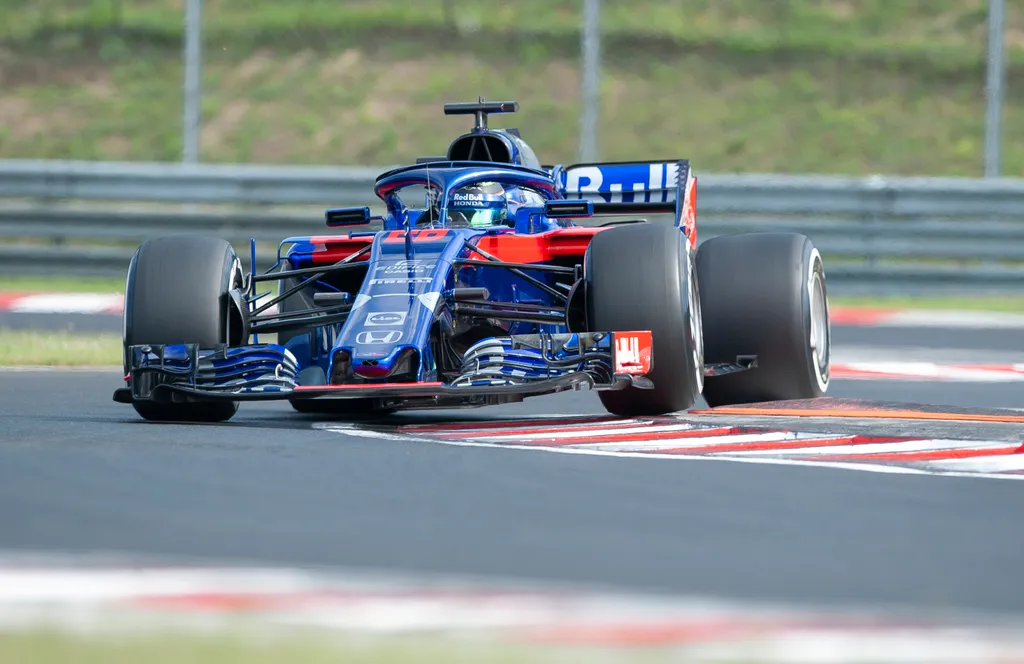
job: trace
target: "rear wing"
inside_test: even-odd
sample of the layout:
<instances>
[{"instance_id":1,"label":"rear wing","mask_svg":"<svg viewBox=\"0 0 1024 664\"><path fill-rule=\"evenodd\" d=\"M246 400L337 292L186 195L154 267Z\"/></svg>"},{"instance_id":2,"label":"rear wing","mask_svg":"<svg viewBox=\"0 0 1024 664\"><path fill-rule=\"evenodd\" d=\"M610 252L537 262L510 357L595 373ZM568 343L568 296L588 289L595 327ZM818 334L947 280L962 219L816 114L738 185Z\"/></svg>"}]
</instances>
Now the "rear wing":
<instances>
[{"instance_id":1,"label":"rear wing","mask_svg":"<svg viewBox=\"0 0 1024 664\"><path fill-rule=\"evenodd\" d=\"M555 182L567 199L593 200L593 215L613 215L655 213L674 214L676 225L688 228L687 236L692 240L696 214L696 178L687 159L675 161L590 163L551 167L550 171Z\"/></svg>"}]
</instances>

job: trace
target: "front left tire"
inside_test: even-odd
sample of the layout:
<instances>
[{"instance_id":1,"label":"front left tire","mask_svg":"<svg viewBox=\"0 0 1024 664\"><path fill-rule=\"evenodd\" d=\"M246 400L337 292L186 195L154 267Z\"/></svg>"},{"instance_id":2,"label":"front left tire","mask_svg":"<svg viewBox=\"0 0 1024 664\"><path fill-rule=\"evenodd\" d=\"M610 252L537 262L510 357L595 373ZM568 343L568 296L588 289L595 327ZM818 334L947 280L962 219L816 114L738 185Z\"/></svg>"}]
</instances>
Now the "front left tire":
<instances>
[{"instance_id":1,"label":"front left tire","mask_svg":"<svg viewBox=\"0 0 1024 664\"><path fill-rule=\"evenodd\" d=\"M157 345L195 343L207 348L226 343L238 344L245 340L228 338L232 308L229 295L230 290L241 286L243 278L240 261L229 243L219 238L183 235L150 239L141 245L129 264L125 295L123 336L125 372L128 371L128 346L150 344ZM146 420L180 422L221 422L230 419L237 411L238 403L233 401L170 403L142 402L132 404L137 413ZM241 332L240 322L234 328Z\"/></svg>"}]
</instances>

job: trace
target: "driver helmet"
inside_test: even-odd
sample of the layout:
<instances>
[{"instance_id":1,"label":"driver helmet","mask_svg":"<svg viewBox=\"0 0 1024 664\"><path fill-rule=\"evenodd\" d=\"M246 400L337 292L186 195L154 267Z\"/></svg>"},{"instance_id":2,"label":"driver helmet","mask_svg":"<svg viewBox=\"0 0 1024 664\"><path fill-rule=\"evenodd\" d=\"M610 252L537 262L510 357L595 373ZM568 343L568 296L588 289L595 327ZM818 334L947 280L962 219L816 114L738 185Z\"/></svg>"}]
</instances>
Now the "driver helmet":
<instances>
[{"instance_id":1,"label":"driver helmet","mask_svg":"<svg viewBox=\"0 0 1024 664\"><path fill-rule=\"evenodd\" d=\"M448 214L452 226L487 227L505 224L509 216L505 190L500 184L493 182L484 182L463 187L452 194L448 202Z\"/></svg>"}]
</instances>

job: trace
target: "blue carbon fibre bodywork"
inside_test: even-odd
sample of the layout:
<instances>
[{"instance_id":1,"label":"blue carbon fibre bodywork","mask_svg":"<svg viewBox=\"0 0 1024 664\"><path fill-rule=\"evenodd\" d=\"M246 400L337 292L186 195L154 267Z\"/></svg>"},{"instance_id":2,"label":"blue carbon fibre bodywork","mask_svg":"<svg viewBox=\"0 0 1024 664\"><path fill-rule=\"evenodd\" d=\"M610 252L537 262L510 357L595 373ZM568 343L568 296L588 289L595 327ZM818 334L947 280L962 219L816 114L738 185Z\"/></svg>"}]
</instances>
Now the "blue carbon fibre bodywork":
<instances>
[{"instance_id":1,"label":"blue carbon fibre bodywork","mask_svg":"<svg viewBox=\"0 0 1024 664\"><path fill-rule=\"evenodd\" d=\"M632 162L601 164L580 164L552 169L552 176L563 196L586 199L606 203L652 203L677 204L682 203L683 195L680 184L685 183L689 174L689 163L684 160L654 162Z\"/></svg>"},{"instance_id":2,"label":"blue carbon fibre bodywork","mask_svg":"<svg viewBox=\"0 0 1024 664\"><path fill-rule=\"evenodd\" d=\"M201 349L192 344L131 349L131 392L136 400L172 388L193 398L260 398L323 386L380 387L379 394L397 394L410 385L435 386L440 400L465 391L468 404L479 391L509 387L509 395L551 392L583 384L616 390L626 384L643 386L643 377L614 372L613 334L570 330L570 296L582 277L583 253L592 231L561 236L579 239L570 253L547 252L544 248L575 226L568 215L630 214L639 209L672 214L682 232L684 187L693 179L686 160L645 163L587 164L552 168L479 161L439 161L392 169L377 178L374 191L385 207L379 231L285 238L279 245L277 262L258 279L271 280L276 272L289 274L297 286L307 278L306 301L322 303L300 307L304 319L294 327L307 330L277 344L260 343L253 327L253 344L239 348ZM478 182L497 182L508 192L510 218L491 228L453 227L447 220L452 192ZM526 258L496 258L476 248L482 242L493 248L542 233L551 237L530 245ZM275 330L275 315L258 305L256 275L249 275L243 300L248 302L248 324L255 320ZM431 205L427 196L422 206L401 192L411 187L437 191ZM367 219L365 210L334 210L335 219ZM562 215L547 217L546 202L563 201ZM342 398L356 394L350 391L330 394Z\"/></svg>"},{"instance_id":3,"label":"blue carbon fibre bodywork","mask_svg":"<svg viewBox=\"0 0 1024 664\"><path fill-rule=\"evenodd\" d=\"M541 194L547 200L583 199L609 204L653 203L675 211L676 225L682 225L681 205L684 183L690 175L688 161L672 161L577 165L546 170L517 165L486 162L439 162L395 168L378 176L374 191L386 206L381 232L352 234L348 237L372 239L365 276L358 291L351 294L351 312L346 322L317 328L311 339L297 338L287 343L302 368L318 366L330 382L333 377L376 383L411 369L408 381L437 381L436 347L430 337L439 324L449 326L457 323L450 296L454 288L486 288L491 301L563 308L552 295L502 269L453 267L453 261L476 257L469 245L482 235L535 234L572 226L571 220L546 218L543 208L523 206L515 211L514 226L486 229L454 228L438 223L416 225L422 211L411 209L398 193L411 186L436 187L441 220L446 217L450 193L475 182L498 182L507 188L526 187ZM294 270L312 266L317 238L287 238L292 248L278 260ZM495 324L506 336L569 332L567 325L517 321ZM549 285L554 282L549 273L527 271L531 277ZM329 291L333 287L322 281L316 288Z\"/></svg>"},{"instance_id":4,"label":"blue carbon fibre bodywork","mask_svg":"<svg viewBox=\"0 0 1024 664\"><path fill-rule=\"evenodd\" d=\"M146 398L157 385L173 382L193 389L214 392L246 393L257 392L286 391L295 388L298 365L295 357L284 347L274 344L255 345L238 348L201 349L196 343L158 346L132 346L128 349L132 374L132 390L134 398Z\"/></svg>"},{"instance_id":5,"label":"blue carbon fibre bodywork","mask_svg":"<svg viewBox=\"0 0 1024 664\"><path fill-rule=\"evenodd\" d=\"M614 371L611 360L613 351L611 344L612 334L581 335L574 333L558 334L539 334L485 339L472 346L463 357L462 373L452 385L491 385L524 384L534 381L552 379L574 373L587 373L603 383L612 383Z\"/></svg>"},{"instance_id":6,"label":"blue carbon fibre bodywork","mask_svg":"<svg viewBox=\"0 0 1024 664\"><path fill-rule=\"evenodd\" d=\"M449 200L452 192L477 182L496 182L515 192L517 188L527 188L540 194L546 199L561 199L566 198L548 171L525 167L484 162L441 162L432 164L416 165L397 168L387 172L378 177L375 188L376 194L386 204L387 212L383 219L383 229L388 230L402 230L409 224L418 223L420 213L409 209L406 204L397 194L402 188L427 184L439 192L439 218L443 219L447 216ZM516 215L516 231L520 233L535 233L558 228L564 226L556 221L542 218L539 210L534 209L526 216ZM534 216L535 226L529 227L529 216Z\"/></svg>"},{"instance_id":7,"label":"blue carbon fibre bodywork","mask_svg":"<svg viewBox=\"0 0 1024 664\"><path fill-rule=\"evenodd\" d=\"M353 295L351 314L344 323L317 328L313 336L314 349L308 347L309 339L295 337L286 345L300 360L300 370L313 365L319 366L327 376L337 375L336 357L345 357L356 379L371 381L387 379L405 358L417 358L415 381L437 380L437 368L430 337L436 325L456 326L450 297L454 288L485 288L493 302L551 306L553 312L564 305L555 305L550 294L502 269L466 266L457 269L453 264L456 260L474 257L470 243L483 236L513 233L512 228L487 230L438 228L421 230L406 244L404 232L375 234L368 259L365 277L358 292ZM512 321L494 325L507 335L563 332L565 325ZM543 283L554 284L551 276L541 271L524 270L525 274ZM294 267L308 267L307 255L299 252Z\"/></svg>"},{"instance_id":8,"label":"blue carbon fibre bodywork","mask_svg":"<svg viewBox=\"0 0 1024 664\"><path fill-rule=\"evenodd\" d=\"M382 379L394 372L397 363L408 357L416 357L416 380L435 380L436 374L429 336L436 317L452 319L444 293L456 286L452 262L466 253L464 245L469 238L482 233L466 229L442 229L428 230L408 239L383 233L375 237L368 262L367 273L348 318L338 331L326 369L327 376L336 375L335 357L348 356L354 376L365 379Z\"/></svg>"}]
</instances>

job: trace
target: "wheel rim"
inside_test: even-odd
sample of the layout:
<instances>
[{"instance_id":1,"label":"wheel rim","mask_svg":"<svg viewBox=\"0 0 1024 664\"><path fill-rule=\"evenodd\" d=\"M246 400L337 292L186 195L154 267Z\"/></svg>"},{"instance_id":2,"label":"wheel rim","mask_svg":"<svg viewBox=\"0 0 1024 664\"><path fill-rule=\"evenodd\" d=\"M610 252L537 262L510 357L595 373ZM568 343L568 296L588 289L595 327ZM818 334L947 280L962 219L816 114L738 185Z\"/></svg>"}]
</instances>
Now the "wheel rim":
<instances>
[{"instance_id":1,"label":"wheel rim","mask_svg":"<svg viewBox=\"0 0 1024 664\"><path fill-rule=\"evenodd\" d=\"M823 392L827 387L829 380L830 348L830 335L827 300L824 280L820 265L820 259L812 260L812 266L808 294L810 299L809 303L810 325L809 343L814 363L816 378Z\"/></svg>"},{"instance_id":2,"label":"wheel rim","mask_svg":"<svg viewBox=\"0 0 1024 664\"><path fill-rule=\"evenodd\" d=\"M697 391L702 393L704 382L702 316L699 294L699 289L696 282L696 270L692 260L692 253L688 258L689 275L688 280L688 301L690 329L693 352L693 361Z\"/></svg>"}]
</instances>

